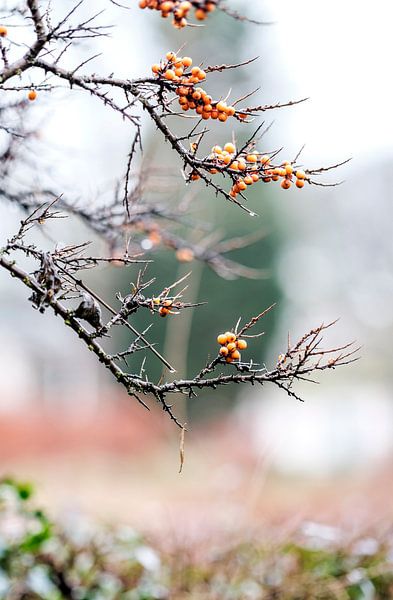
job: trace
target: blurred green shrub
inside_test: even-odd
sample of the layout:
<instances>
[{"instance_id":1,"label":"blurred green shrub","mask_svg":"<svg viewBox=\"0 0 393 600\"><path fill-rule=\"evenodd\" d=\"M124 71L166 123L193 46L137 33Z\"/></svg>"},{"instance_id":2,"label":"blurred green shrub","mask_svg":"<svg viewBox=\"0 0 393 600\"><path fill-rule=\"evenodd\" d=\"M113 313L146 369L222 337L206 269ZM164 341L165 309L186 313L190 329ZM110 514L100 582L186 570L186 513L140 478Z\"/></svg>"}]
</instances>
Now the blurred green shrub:
<instances>
[{"instance_id":1,"label":"blurred green shrub","mask_svg":"<svg viewBox=\"0 0 393 600\"><path fill-rule=\"evenodd\" d=\"M393 598L393 539L386 535L383 541L368 536L345 543L339 530L314 523L305 524L293 541L277 544L265 543L261 540L247 541L219 551L215 548L205 548L204 559L194 562L188 553L180 549L169 556L148 544L129 527L106 528L93 525L88 519L75 516L67 517L61 525L51 523L45 514L31 506L31 486L7 479L0 482L0 598L6 600L186 600L255 600L264 599L303 600L310 599L385 600Z\"/></svg>"}]
</instances>

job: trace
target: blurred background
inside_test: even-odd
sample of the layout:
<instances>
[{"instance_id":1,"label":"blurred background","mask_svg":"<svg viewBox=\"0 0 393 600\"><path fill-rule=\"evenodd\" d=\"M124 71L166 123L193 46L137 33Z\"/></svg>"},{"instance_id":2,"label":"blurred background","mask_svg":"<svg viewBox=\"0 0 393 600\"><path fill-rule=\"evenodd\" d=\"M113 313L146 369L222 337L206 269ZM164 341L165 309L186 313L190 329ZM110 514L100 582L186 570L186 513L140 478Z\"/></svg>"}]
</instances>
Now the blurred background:
<instances>
[{"instance_id":1,"label":"blurred background","mask_svg":"<svg viewBox=\"0 0 393 600\"><path fill-rule=\"evenodd\" d=\"M68 510L89 512L108 522L121 517L137 528L159 535L170 532L174 539L196 539L216 531L275 523L292 525L310 518L329 523L342 522L354 529L391 517L393 454L393 403L391 384L393 305L392 199L391 86L387 66L392 50L390 29L393 7L387 2L361 5L353 0L318 3L284 0L274 7L268 2L229 2L246 15L272 23L261 27L233 20L217 10L206 26L177 32L154 12L140 10L134 1L128 10L117 9L103 0L93 4L106 9L106 22L116 24L113 34L97 43L102 54L86 70L128 77L143 76L169 50L187 44L182 52L208 64L235 63L259 55L259 60L244 68L208 78L211 91L231 89L234 98L258 87L256 105L309 97L306 103L265 114L266 125L275 122L264 139L262 152L283 147L282 159L292 159L304 143L302 162L309 168L331 165L350 157L354 160L325 177L327 181L345 180L339 187L283 191L273 184L253 186L248 204L259 216L255 220L211 194L198 181L190 215L228 237L261 231L261 239L253 246L234 252L232 258L264 272L262 279L226 281L198 263L181 265L169 251L156 252L151 272L163 285L192 270L188 298L209 301L207 306L155 324L152 336L179 372L196 373L215 349L216 334L233 326L241 314L246 319L276 301L276 307L263 321L264 336L252 343L249 355L271 367L285 346L289 330L294 339L322 321L341 319L325 340L328 345L355 340L362 346L360 362L321 377L321 385L304 384L297 389L305 402L301 404L271 388L218 390L190 401L186 407L179 398L174 404L188 425L185 471L178 475L178 432L159 410L147 414L117 387L53 315L41 315L26 302L26 290L0 271L0 472L36 482L41 502L55 513ZM119 117L80 92L60 89L46 98L43 92L32 111L40 125L39 147L58 187L89 204L110 193L124 173L131 133ZM144 165L167 170L172 183L167 203L180 203L185 191L177 161L146 119L144 137ZM118 290L126 294L137 271L103 267L90 281L110 300ZM73 219L51 228L42 242L83 240L92 235ZM1 238L12 235L22 215L16 209L2 203ZM209 146L230 141L229 130L212 125ZM87 44L67 57L70 64L92 54ZM248 137L250 128L233 126L238 144ZM160 376L160 366L152 361L147 366L154 378ZM59 14L70 3L65 1L55 6Z\"/></svg>"}]
</instances>

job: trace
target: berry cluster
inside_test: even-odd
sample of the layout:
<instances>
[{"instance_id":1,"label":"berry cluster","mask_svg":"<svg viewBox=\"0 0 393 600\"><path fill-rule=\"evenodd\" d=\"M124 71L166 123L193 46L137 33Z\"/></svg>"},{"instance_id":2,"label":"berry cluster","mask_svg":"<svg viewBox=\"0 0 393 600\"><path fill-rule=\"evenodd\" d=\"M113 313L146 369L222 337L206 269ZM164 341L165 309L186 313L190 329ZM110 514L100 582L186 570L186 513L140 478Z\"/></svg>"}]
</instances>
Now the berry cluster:
<instances>
[{"instance_id":1,"label":"berry cluster","mask_svg":"<svg viewBox=\"0 0 393 600\"><path fill-rule=\"evenodd\" d=\"M169 314L172 314L173 300L168 299L162 300L162 299L158 297L153 299L153 304L158 305L159 307L158 311L161 317L165 317Z\"/></svg>"},{"instance_id":2,"label":"berry cluster","mask_svg":"<svg viewBox=\"0 0 393 600\"><path fill-rule=\"evenodd\" d=\"M211 118L224 122L231 116L234 116L236 112L234 106L228 106L225 101L213 101L211 96L206 93L201 87L195 86L206 79L206 72L198 66L192 67L192 59L189 57L177 57L173 51L166 54L166 60L158 64L152 65L152 71L155 75L168 81L176 83L175 91L179 98L179 103L183 111L194 110L200 115L202 119L207 120Z\"/></svg>"},{"instance_id":3,"label":"berry cluster","mask_svg":"<svg viewBox=\"0 0 393 600\"><path fill-rule=\"evenodd\" d=\"M166 18L171 14L173 15L173 19L172 23L175 28L181 29L187 26L187 16L193 6L195 9L195 18L198 20L204 20L209 12L212 12L216 7L216 0L195 0L191 1L187 0L139 0L139 7L143 9L147 8L161 11L161 17Z\"/></svg>"},{"instance_id":4,"label":"berry cluster","mask_svg":"<svg viewBox=\"0 0 393 600\"><path fill-rule=\"evenodd\" d=\"M218 335L217 340L221 347L219 351L219 355L224 358L227 363L231 363L236 360L240 360L241 358L240 350L245 350L247 347L247 342L242 339L237 339L237 337L234 333L230 332L226 332L226 333Z\"/></svg>"}]
</instances>

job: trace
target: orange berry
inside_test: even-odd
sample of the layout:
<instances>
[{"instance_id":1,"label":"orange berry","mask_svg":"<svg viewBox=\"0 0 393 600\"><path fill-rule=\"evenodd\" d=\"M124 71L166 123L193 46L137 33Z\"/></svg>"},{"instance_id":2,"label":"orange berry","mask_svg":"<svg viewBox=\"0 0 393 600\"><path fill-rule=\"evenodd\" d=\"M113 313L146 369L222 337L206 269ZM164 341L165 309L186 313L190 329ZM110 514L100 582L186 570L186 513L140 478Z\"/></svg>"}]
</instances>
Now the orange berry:
<instances>
[{"instance_id":1,"label":"orange berry","mask_svg":"<svg viewBox=\"0 0 393 600\"><path fill-rule=\"evenodd\" d=\"M221 122L226 122L227 118L228 118L226 114L227 113L219 113L218 118Z\"/></svg>"},{"instance_id":2,"label":"orange berry","mask_svg":"<svg viewBox=\"0 0 393 600\"><path fill-rule=\"evenodd\" d=\"M231 353L236 350L236 344L235 342L231 342L227 344L227 348L230 353Z\"/></svg>"},{"instance_id":3,"label":"orange berry","mask_svg":"<svg viewBox=\"0 0 393 600\"><path fill-rule=\"evenodd\" d=\"M147 7L148 3L147 0L140 0L139 5L139 7L143 9Z\"/></svg>"},{"instance_id":4,"label":"orange berry","mask_svg":"<svg viewBox=\"0 0 393 600\"><path fill-rule=\"evenodd\" d=\"M175 53L173 52L168 52L166 55L166 59L171 62L172 62L176 61L177 57Z\"/></svg>"},{"instance_id":5,"label":"orange berry","mask_svg":"<svg viewBox=\"0 0 393 600\"><path fill-rule=\"evenodd\" d=\"M270 157L267 155L263 155L262 157L261 155L260 161L262 164L267 165L270 161Z\"/></svg>"},{"instance_id":6,"label":"orange berry","mask_svg":"<svg viewBox=\"0 0 393 600\"><path fill-rule=\"evenodd\" d=\"M227 342L227 335L225 334L219 334L217 338L217 342L221 345L225 345Z\"/></svg>"},{"instance_id":7,"label":"orange berry","mask_svg":"<svg viewBox=\"0 0 393 600\"><path fill-rule=\"evenodd\" d=\"M231 163L231 159L232 160L230 155L227 155L222 158L224 159L222 159L225 165L229 165Z\"/></svg>"},{"instance_id":8,"label":"orange berry","mask_svg":"<svg viewBox=\"0 0 393 600\"><path fill-rule=\"evenodd\" d=\"M222 148L219 146L217 145L212 148L212 152L216 154L222 154Z\"/></svg>"},{"instance_id":9,"label":"orange berry","mask_svg":"<svg viewBox=\"0 0 393 600\"><path fill-rule=\"evenodd\" d=\"M205 79L206 79L206 73L202 70L200 70L198 74L198 79L201 81Z\"/></svg>"},{"instance_id":10,"label":"orange berry","mask_svg":"<svg viewBox=\"0 0 393 600\"><path fill-rule=\"evenodd\" d=\"M293 169L292 165L288 164L286 164L285 167L285 171L287 175L291 175L293 173Z\"/></svg>"},{"instance_id":11,"label":"orange berry","mask_svg":"<svg viewBox=\"0 0 393 600\"><path fill-rule=\"evenodd\" d=\"M240 350L244 350L246 349L248 345L246 341L247 340L239 339L237 342L237 348Z\"/></svg>"},{"instance_id":12,"label":"orange berry","mask_svg":"<svg viewBox=\"0 0 393 600\"><path fill-rule=\"evenodd\" d=\"M247 186L247 185L244 180L239 180L237 183L238 188L241 192L242 191L246 190Z\"/></svg>"},{"instance_id":13,"label":"orange berry","mask_svg":"<svg viewBox=\"0 0 393 600\"><path fill-rule=\"evenodd\" d=\"M205 10L208 12L210 12L214 11L216 7L215 3L211 2L207 2L205 6Z\"/></svg>"},{"instance_id":14,"label":"orange berry","mask_svg":"<svg viewBox=\"0 0 393 600\"><path fill-rule=\"evenodd\" d=\"M225 360L226 360L227 363L231 363L235 360L231 357L233 356L227 356Z\"/></svg>"},{"instance_id":15,"label":"orange berry","mask_svg":"<svg viewBox=\"0 0 393 600\"><path fill-rule=\"evenodd\" d=\"M230 143L226 143L224 147L224 150L231 154L232 154L236 152L236 148L235 148L234 144Z\"/></svg>"},{"instance_id":16,"label":"orange berry","mask_svg":"<svg viewBox=\"0 0 393 600\"><path fill-rule=\"evenodd\" d=\"M192 68L191 73L193 77L198 77L200 70L201 69L197 66L196 66Z\"/></svg>"},{"instance_id":17,"label":"orange berry","mask_svg":"<svg viewBox=\"0 0 393 600\"><path fill-rule=\"evenodd\" d=\"M37 92L34 90L30 90L28 94L28 98L31 102L32 101L36 100L37 96Z\"/></svg>"},{"instance_id":18,"label":"orange berry","mask_svg":"<svg viewBox=\"0 0 393 600\"><path fill-rule=\"evenodd\" d=\"M246 170L246 165L244 161L243 160L239 160L238 162L238 166L239 170L243 171Z\"/></svg>"},{"instance_id":19,"label":"orange berry","mask_svg":"<svg viewBox=\"0 0 393 600\"><path fill-rule=\"evenodd\" d=\"M193 62L191 57L183 57L182 59L182 63L185 68L191 67Z\"/></svg>"},{"instance_id":20,"label":"orange berry","mask_svg":"<svg viewBox=\"0 0 393 600\"><path fill-rule=\"evenodd\" d=\"M160 65L158 64L153 64L151 68L151 69L154 74L158 74L160 71Z\"/></svg>"},{"instance_id":21,"label":"orange berry","mask_svg":"<svg viewBox=\"0 0 393 600\"><path fill-rule=\"evenodd\" d=\"M226 112L228 116L234 116L236 111L235 112L235 108L231 106L229 106L226 108Z\"/></svg>"},{"instance_id":22,"label":"orange berry","mask_svg":"<svg viewBox=\"0 0 393 600\"><path fill-rule=\"evenodd\" d=\"M233 333L228 331L228 332L225 333L226 339L228 343L232 343L232 342L236 341L236 335Z\"/></svg>"},{"instance_id":23,"label":"orange berry","mask_svg":"<svg viewBox=\"0 0 393 600\"><path fill-rule=\"evenodd\" d=\"M222 101L219 101L216 105L216 109L220 112L225 112L227 107L226 103Z\"/></svg>"},{"instance_id":24,"label":"orange berry","mask_svg":"<svg viewBox=\"0 0 393 600\"><path fill-rule=\"evenodd\" d=\"M202 119L206 120L210 119L211 113L207 112L202 112Z\"/></svg>"},{"instance_id":25,"label":"orange berry","mask_svg":"<svg viewBox=\"0 0 393 600\"><path fill-rule=\"evenodd\" d=\"M259 175L257 173L253 173L252 172L251 177L254 183L255 182L259 181Z\"/></svg>"},{"instance_id":26,"label":"orange berry","mask_svg":"<svg viewBox=\"0 0 393 600\"><path fill-rule=\"evenodd\" d=\"M206 18L206 12L202 9L200 8L195 11L195 15L196 19L201 20L205 20Z\"/></svg>"},{"instance_id":27,"label":"orange berry","mask_svg":"<svg viewBox=\"0 0 393 600\"><path fill-rule=\"evenodd\" d=\"M191 176L191 180L194 181L199 180L200 178L199 174L195 173L192 173Z\"/></svg>"},{"instance_id":28,"label":"orange berry","mask_svg":"<svg viewBox=\"0 0 393 600\"><path fill-rule=\"evenodd\" d=\"M248 176L245 176L244 181L247 185L252 185L254 182L251 176L250 175L246 175Z\"/></svg>"},{"instance_id":29,"label":"orange berry","mask_svg":"<svg viewBox=\"0 0 393 600\"><path fill-rule=\"evenodd\" d=\"M179 8L182 10L187 13L191 8L192 6L191 2L189 0L185 0L183 1L182 1Z\"/></svg>"},{"instance_id":30,"label":"orange berry","mask_svg":"<svg viewBox=\"0 0 393 600\"><path fill-rule=\"evenodd\" d=\"M211 113L211 118L214 119L218 119L219 115L218 111L217 111L213 109Z\"/></svg>"},{"instance_id":31,"label":"orange berry","mask_svg":"<svg viewBox=\"0 0 393 600\"><path fill-rule=\"evenodd\" d=\"M238 170L239 169L239 165L238 161L233 161L235 162L231 163L230 168L234 170Z\"/></svg>"},{"instance_id":32,"label":"orange berry","mask_svg":"<svg viewBox=\"0 0 393 600\"><path fill-rule=\"evenodd\" d=\"M160 307L159 309L159 313L161 317L166 317L169 313L169 309L165 307Z\"/></svg>"},{"instance_id":33,"label":"orange berry","mask_svg":"<svg viewBox=\"0 0 393 600\"><path fill-rule=\"evenodd\" d=\"M304 180L302 179L297 179L296 182L296 187L301 188L303 188L305 184Z\"/></svg>"},{"instance_id":34,"label":"orange berry","mask_svg":"<svg viewBox=\"0 0 393 600\"><path fill-rule=\"evenodd\" d=\"M225 357L228 356L229 352L227 347L226 346L222 346L219 351L219 353L220 355Z\"/></svg>"},{"instance_id":35,"label":"orange berry","mask_svg":"<svg viewBox=\"0 0 393 600\"><path fill-rule=\"evenodd\" d=\"M164 77L168 80L174 80L176 79L176 75L174 70L170 69L169 69L165 72Z\"/></svg>"},{"instance_id":36,"label":"orange berry","mask_svg":"<svg viewBox=\"0 0 393 600\"><path fill-rule=\"evenodd\" d=\"M175 69L175 73L177 77L181 77L183 74L183 68L181 67Z\"/></svg>"},{"instance_id":37,"label":"orange berry","mask_svg":"<svg viewBox=\"0 0 393 600\"><path fill-rule=\"evenodd\" d=\"M284 189L289 189L291 186L291 181L288 179L283 179L283 180L280 185Z\"/></svg>"},{"instance_id":38,"label":"orange berry","mask_svg":"<svg viewBox=\"0 0 393 600\"><path fill-rule=\"evenodd\" d=\"M297 178L302 180L306 178L306 173L302 170L297 170L295 174Z\"/></svg>"},{"instance_id":39,"label":"orange berry","mask_svg":"<svg viewBox=\"0 0 393 600\"><path fill-rule=\"evenodd\" d=\"M196 110L197 114L198 114L202 115L203 111L203 108L205 107L201 106L197 106Z\"/></svg>"},{"instance_id":40,"label":"orange berry","mask_svg":"<svg viewBox=\"0 0 393 600\"><path fill-rule=\"evenodd\" d=\"M258 159L257 155L254 154L250 154L246 156L246 157L247 162L251 162L254 163L258 162Z\"/></svg>"},{"instance_id":41,"label":"orange berry","mask_svg":"<svg viewBox=\"0 0 393 600\"><path fill-rule=\"evenodd\" d=\"M240 360L241 356L239 351L237 350L236 350L231 353L231 358L234 360Z\"/></svg>"},{"instance_id":42,"label":"orange berry","mask_svg":"<svg viewBox=\"0 0 393 600\"><path fill-rule=\"evenodd\" d=\"M174 3L170 0L165 0L160 6L160 10L164 13L169 13L174 7Z\"/></svg>"},{"instance_id":43,"label":"orange berry","mask_svg":"<svg viewBox=\"0 0 393 600\"><path fill-rule=\"evenodd\" d=\"M189 248L179 248L176 253L176 257L179 262L190 262L194 259L194 255L193 251Z\"/></svg>"}]
</instances>

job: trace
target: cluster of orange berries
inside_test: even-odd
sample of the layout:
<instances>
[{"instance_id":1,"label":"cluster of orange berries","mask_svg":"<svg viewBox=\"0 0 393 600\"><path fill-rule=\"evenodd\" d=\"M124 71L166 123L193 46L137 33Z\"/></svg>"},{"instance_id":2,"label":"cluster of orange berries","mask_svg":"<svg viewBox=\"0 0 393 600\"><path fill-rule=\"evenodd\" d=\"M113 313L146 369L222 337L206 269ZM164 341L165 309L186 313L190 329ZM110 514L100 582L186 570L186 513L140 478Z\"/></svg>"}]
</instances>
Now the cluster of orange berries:
<instances>
[{"instance_id":1,"label":"cluster of orange berries","mask_svg":"<svg viewBox=\"0 0 393 600\"><path fill-rule=\"evenodd\" d=\"M228 157L222 152L220 147L215 147L216 155L218 150L219 161L223 155L224 164L228 164L230 170L242 172L242 176L236 178L235 182L230 191L230 196L236 198L237 194L244 191L250 186L260 180L266 183L273 181L277 181L282 177L281 186L284 190L291 187L294 175L296 179L296 187L301 188L305 186L306 174L303 170L294 170L290 162L286 161L279 167L272 167L270 164L271 158L267 155L261 155L255 152L240 156L231 162L232 156ZM214 168L210 172L217 172Z\"/></svg>"},{"instance_id":2,"label":"cluster of orange berries","mask_svg":"<svg viewBox=\"0 0 393 600\"><path fill-rule=\"evenodd\" d=\"M234 333L230 332L226 332L226 333L218 335L217 340L221 347L219 351L219 355L224 358L227 363L231 363L236 360L240 360L241 358L240 350L245 350L247 347L247 342L242 339L237 339L237 337Z\"/></svg>"},{"instance_id":3,"label":"cluster of orange berries","mask_svg":"<svg viewBox=\"0 0 393 600\"><path fill-rule=\"evenodd\" d=\"M227 105L225 101L214 102L211 97L200 87L195 86L206 79L206 72L198 66L192 66L192 59L189 57L177 57L173 51L166 54L166 61L160 64L156 64L152 65L152 72L157 76L178 84L175 90L179 98L179 103L183 111L194 110L205 120L214 119L224 122L231 116L235 115L235 108ZM188 69L190 69L189 73L184 72Z\"/></svg>"},{"instance_id":4,"label":"cluster of orange berries","mask_svg":"<svg viewBox=\"0 0 393 600\"><path fill-rule=\"evenodd\" d=\"M195 9L195 18L198 20L204 20L209 12L213 12L216 7L216 0L195 0L191 1L187 0L139 0L139 7L143 9L147 8L161 11L161 17L166 18L171 14L173 15L173 19L172 23L175 28L182 29L187 25L187 17L193 5Z\"/></svg>"},{"instance_id":5,"label":"cluster of orange berries","mask_svg":"<svg viewBox=\"0 0 393 600\"><path fill-rule=\"evenodd\" d=\"M153 298L153 304L158 305L159 305L159 307L158 311L161 317L165 317L172 312L171 311L171 310L173 306L173 300L168 299L162 300L161 298L157 297L158 298Z\"/></svg>"}]
</instances>

